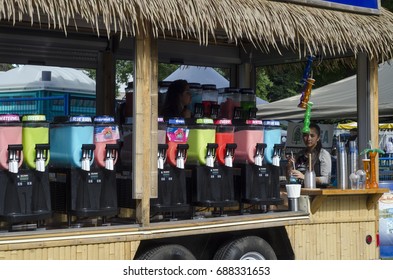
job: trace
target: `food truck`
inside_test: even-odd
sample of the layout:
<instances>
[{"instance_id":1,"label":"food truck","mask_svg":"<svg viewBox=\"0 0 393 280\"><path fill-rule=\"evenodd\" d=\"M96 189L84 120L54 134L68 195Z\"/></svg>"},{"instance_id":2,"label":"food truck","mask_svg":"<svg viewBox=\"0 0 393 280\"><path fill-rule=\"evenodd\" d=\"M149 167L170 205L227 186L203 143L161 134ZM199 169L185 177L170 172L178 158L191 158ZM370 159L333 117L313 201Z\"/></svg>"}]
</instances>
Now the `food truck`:
<instances>
[{"instance_id":1,"label":"food truck","mask_svg":"<svg viewBox=\"0 0 393 280\"><path fill-rule=\"evenodd\" d=\"M173 63L202 66L226 67L231 70L231 86L242 88L255 88L255 68L259 66L307 61L307 55L323 55L324 59L351 58L357 63L358 73L359 149L365 148L369 140L375 144L378 140L378 62L392 58L393 45L393 14L381 7L378 0L373 4L349 4L344 1L223 1L127 0L87 1L42 1L6 1L0 14L0 59L2 63L27 64L41 64L96 69L97 78L96 105L100 128L105 127L105 133L117 135L118 129L109 116L114 115L115 59L129 59L135 62L132 101L132 122L126 124L129 138L122 147L114 138L109 139L105 153L95 153L97 124L90 116L64 116L49 124L49 143L40 143L45 153L33 156L32 166L50 186L38 192L35 177L26 175L23 162L22 123L17 114L2 118L1 129L15 129L19 134L10 143L6 141L0 152L6 154L1 172L0 195L0 259L70 260L199 259L378 259L378 198L388 190L382 188L356 190L332 188L302 189L295 208L288 207L286 190L280 185L277 166L263 163L264 140L250 144L255 153L236 163L236 148L244 143L234 137L226 143L228 158L218 165L216 159L215 127L210 118L168 123L184 141L178 144L173 165L162 165L170 144L159 142L158 89L158 63ZM238 132L246 134L259 134L264 121L251 117L228 125L243 127ZM48 128L44 120L32 117L30 126ZM127 152L125 168L119 168L122 149ZM193 142L202 143L203 152L193 153L196 149ZM210 138L199 137L200 130L209 130ZM198 140L186 142L187 129L194 130L189 137ZM102 167L98 165L95 157L101 156ZM221 132L234 131L226 127L221 127ZM167 194L174 194L166 200L159 200Z\"/></svg>"}]
</instances>

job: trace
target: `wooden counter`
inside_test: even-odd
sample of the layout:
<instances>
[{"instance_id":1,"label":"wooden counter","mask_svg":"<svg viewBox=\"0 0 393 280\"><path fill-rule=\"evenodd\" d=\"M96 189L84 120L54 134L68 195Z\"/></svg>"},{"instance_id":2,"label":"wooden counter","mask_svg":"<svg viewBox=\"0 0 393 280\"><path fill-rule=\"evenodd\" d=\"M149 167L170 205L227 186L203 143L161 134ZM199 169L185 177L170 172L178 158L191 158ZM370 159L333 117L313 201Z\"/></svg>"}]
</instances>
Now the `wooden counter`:
<instances>
[{"instance_id":1,"label":"wooden counter","mask_svg":"<svg viewBox=\"0 0 393 280\"><path fill-rule=\"evenodd\" d=\"M311 189L303 188L301 191L301 195L307 195L311 197L311 213L314 214L318 210L322 203L326 200L328 196L335 196L358 195L367 195L367 209L369 210L374 207L375 204L383 194L389 192L389 189L385 188L372 189L356 190L347 189L345 190L334 188L319 189L319 188L315 189Z\"/></svg>"}]
</instances>

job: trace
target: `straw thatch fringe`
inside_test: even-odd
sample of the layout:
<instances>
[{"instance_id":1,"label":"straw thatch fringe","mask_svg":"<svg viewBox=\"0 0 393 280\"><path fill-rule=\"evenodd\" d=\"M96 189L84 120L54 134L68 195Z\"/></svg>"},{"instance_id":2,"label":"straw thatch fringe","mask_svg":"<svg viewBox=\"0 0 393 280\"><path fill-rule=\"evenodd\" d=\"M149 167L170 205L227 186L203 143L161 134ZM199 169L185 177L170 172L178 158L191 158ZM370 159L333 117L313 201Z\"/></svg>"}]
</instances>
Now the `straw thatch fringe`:
<instances>
[{"instance_id":1,"label":"straw thatch fringe","mask_svg":"<svg viewBox=\"0 0 393 280\"><path fill-rule=\"evenodd\" d=\"M364 15L324 9L320 9L307 6L263 0L142 0L0 0L0 20L10 21L14 24L29 17L31 24L41 23L45 18L49 28L62 29L67 34L67 28L74 25L81 19L88 23L97 34L104 32L109 36L113 33L118 33L122 36L133 36L140 32L152 32L153 36L171 36L179 38L196 39L202 45L206 45L217 39L217 34L225 34L228 40L238 44L244 41L249 41L264 52L268 52L272 49L278 50L286 48L298 51L300 55L311 54L332 55L345 54L348 50L355 53L366 52L371 56L381 60L393 58L393 14L382 8L381 15Z\"/></svg>"}]
</instances>

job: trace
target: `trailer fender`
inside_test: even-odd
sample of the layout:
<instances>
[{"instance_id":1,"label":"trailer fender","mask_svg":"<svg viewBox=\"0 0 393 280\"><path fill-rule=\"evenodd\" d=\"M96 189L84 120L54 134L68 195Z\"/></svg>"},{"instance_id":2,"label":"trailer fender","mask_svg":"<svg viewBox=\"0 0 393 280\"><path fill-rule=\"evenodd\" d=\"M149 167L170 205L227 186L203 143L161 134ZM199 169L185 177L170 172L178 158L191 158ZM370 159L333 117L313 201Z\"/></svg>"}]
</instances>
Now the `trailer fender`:
<instances>
[{"instance_id":1,"label":"trailer fender","mask_svg":"<svg viewBox=\"0 0 393 280\"><path fill-rule=\"evenodd\" d=\"M214 259L217 260L277 260L277 257L272 247L263 239L259 237L255 236L246 236L229 242L220 247L215 254Z\"/></svg>"},{"instance_id":2,"label":"trailer fender","mask_svg":"<svg viewBox=\"0 0 393 280\"><path fill-rule=\"evenodd\" d=\"M197 259L195 257L188 249L181 245L175 244L168 244L152 248L142 253L137 259L138 260L193 260Z\"/></svg>"}]
</instances>

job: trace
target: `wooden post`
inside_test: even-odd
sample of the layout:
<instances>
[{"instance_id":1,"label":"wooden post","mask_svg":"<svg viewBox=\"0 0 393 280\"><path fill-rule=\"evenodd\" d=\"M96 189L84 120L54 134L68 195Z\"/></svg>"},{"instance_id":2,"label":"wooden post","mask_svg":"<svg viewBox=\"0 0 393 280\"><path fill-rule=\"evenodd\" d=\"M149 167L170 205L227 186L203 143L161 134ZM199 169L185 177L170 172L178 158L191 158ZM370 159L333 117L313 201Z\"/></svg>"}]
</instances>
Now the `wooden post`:
<instances>
[{"instance_id":1,"label":"wooden post","mask_svg":"<svg viewBox=\"0 0 393 280\"><path fill-rule=\"evenodd\" d=\"M358 69L357 76L357 99L358 121L358 149L360 153L363 149L368 148L368 142L371 141L373 148L379 148L379 127L378 96L378 61L374 58L370 59L367 54L363 53L358 55L357 62ZM364 157L359 157L359 167L363 166L361 159ZM378 167L376 171L377 183L379 176ZM378 156L377 161L378 163Z\"/></svg>"},{"instance_id":2,"label":"wooden post","mask_svg":"<svg viewBox=\"0 0 393 280\"><path fill-rule=\"evenodd\" d=\"M376 59L372 58L369 63L370 83L370 107L371 141L373 148L379 148L379 110L378 106L379 102L378 81L378 63ZM379 157L377 153L376 160L376 182L379 182Z\"/></svg>"},{"instance_id":3,"label":"wooden post","mask_svg":"<svg viewBox=\"0 0 393 280\"><path fill-rule=\"evenodd\" d=\"M151 100L151 149L151 170L150 183L151 185L150 198L158 198L158 173L157 164L158 142L158 80L158 40L152 38L151 43L151 96L150 94Z\"/></svg>"},{"instance_id":4,"label":"wooden post","mask_svg":"<svg viewBox=\"0 0 393 280\"><path fill-rule=\"evenodd\" d=\"M99 54L99 65L97 69L96 76L96 96L100 96L100 98L96 98L96 115L114 115L115 111L115 63L113 54L111 50L105 51Z\"/></svg>"},{"instance_id":5,"label":"wooden post","mask_svg":"<svg viewBox=\"0 0 393 280\"><path fill-rule=\"evenodd\" d=\"M368 142L371 138L371 118L370 120L371 112L370 114L371 106L370 108L369 81L370 78L369 73L369 60L367 54L363 53L359 53L357 59L357 106L358 128L358 148L359 152L360 152L367 148ZM359 157L359 166L362 167L361 157Z\"/></svg>"},{"instance_id":6,"label":"wooden post","mask_svg":"<svg viewBox=\"0 0 393 280\"><path fill-rule=\"evenodd\" d=\"M237 79L239 88L250 88L255 89L256 83L256 77L255 79L256 70L253 64L249 63L244 63L238 66L238 75Z\"/></svg>"},{"instance_id":7,"label":"wooden post","mask_svg":"<svg viewBox=\"0 0 393 280\"><path fill-rule=\"evenodd\" d=\"M158 84L157 79L157 71L158 59L157 44L153 39L151 34L147 32L141 31L136 35L135 44L135 71L134 115L133 130L133 196L136 200L136 220L144 226L150 225L150 199L152 192L157 189L157 105L158 97L157 88ZM145 22L146 30L150 30L147 22Z\"/></svg>"}]
</instances>

